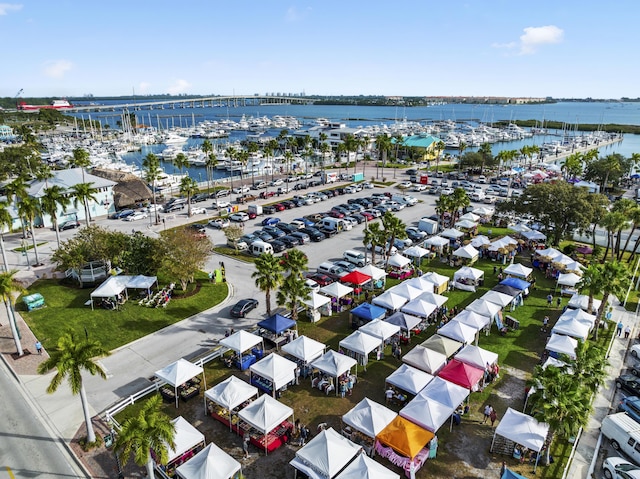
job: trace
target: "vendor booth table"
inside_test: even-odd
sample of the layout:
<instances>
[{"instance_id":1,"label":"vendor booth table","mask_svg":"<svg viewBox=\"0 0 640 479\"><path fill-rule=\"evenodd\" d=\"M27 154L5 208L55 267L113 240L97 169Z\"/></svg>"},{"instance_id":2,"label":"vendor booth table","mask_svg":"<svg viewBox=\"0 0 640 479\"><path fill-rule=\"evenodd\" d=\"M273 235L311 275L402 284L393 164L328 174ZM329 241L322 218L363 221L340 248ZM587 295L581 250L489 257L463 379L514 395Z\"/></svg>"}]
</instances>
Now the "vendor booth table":
<instances>
[{"instance_id":1,"label":"vendor booth table","mask_svg":"<svg viewBox=\"0 0 640 479\"><path fill-rule=\"evenodd\" d=\"M317 387L322 390L327 394L335 389L336 397L339 391L338 388L339 378L348 376L351 381L355 384L358 377L349 373L358 363L352 358L334 351L330 350L312 362L310 366L314 369L318 369L324 376L322 377L318 376L312 380L312 387ZM332 383L335 378L335 384Z\"/></svg>"},{"instance_id":2,"label":"vendor booth table","mask_svg":"<svg viewBox=\"0 0 640 479\"><path fill-rule=\"evenodd\" d=\"M201 381L197 376L201 373L205 382L204 386L206 387L206 381L203 368L192 363L182 358L166 367L155 372L155 376L168 384L174 388L162 387L159 392L165 400L175 400L176 409L178 406L178 398L186 400L199 395Z\"/></svg>"},{"instance_id":3,"label":"vendor booth table","mask_svg":"<svg viewBox=\"0 0 640 479\"><path fill-rule=\"evenodd\" d=\"M264 349L262 337L243 330L240 330L229 336L220 340L220 344L236 352L228 364L229 367L234 366L241 370L246 370L258 360L262 358ZM245 353L250 350L252 351L248 354ZM258 344L262 347L257 348Z\"/></svg>"},{"instance_id":4,"label":"vendor booth table","mask_svg":"<svg viewBox=\"0 0 640 479\"><path fill-rule=\"evenodd\" d=\"M293 428L293 423L287 420L293 416L294 412L291 408L283 404L267 395L262 395L260 398L254 401L239 412L238 430L238 434L244 435L246 433L250 434L250 443L267 453L275 450L285 444L289 441Z\"/></svg>"},{"instance_id":5,"label":"vendor booth table","mask_svg":"<svg viewBox=\"0 0 640 479\"><path fill-rule=\"evenodd\" d=\"M272 353L250 367L251 380L251 384L255 386L262 391L274 397L276 397L291 384L295 384L295 371L297 367L296 363L274 353Z\"/></svg>"},{"instance_id":6,"label":"vendor booth table","mask_svg":"<svg viewBox=\"0 0 640 479\"><path fill-rule=\"evenodd\" d=\"M259 331L259 335L271 342L279 349L282 345L287 343L292 336L288 334L282 334L288 331L295 331L295 336L297 336L297 325L296 321L278 314L276 314L258 323Z\"/></svg>"},{"instance_id":7,"label":"vendor booth table","mask_svg":"<svg viewBox=\"0 0 640 479\"><path fill-rule=\"evenodd\" d=\"M237 423L237 411L248 405L250 401L258 395L258 389L235 376L231 377L210 389L205 392L205 413L209 413L212 417L230 428Z\"/></svg>"}]
</instances>

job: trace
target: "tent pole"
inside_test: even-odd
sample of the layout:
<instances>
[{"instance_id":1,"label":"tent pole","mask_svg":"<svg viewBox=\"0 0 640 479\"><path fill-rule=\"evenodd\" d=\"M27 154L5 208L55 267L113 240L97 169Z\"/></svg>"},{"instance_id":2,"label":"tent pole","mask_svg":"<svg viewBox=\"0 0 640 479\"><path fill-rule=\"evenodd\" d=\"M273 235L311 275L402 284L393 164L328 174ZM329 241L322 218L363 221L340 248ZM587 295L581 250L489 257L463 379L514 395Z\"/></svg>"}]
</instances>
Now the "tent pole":
<instances>
[{"instance_id":1,"label":"tent pole","mask_svg":"<svg viewBox=\"0 0 640 479\"><path fill-rule=\"evenodd\" d=\"M178 385L174 386L174 391L176 403L175 405L177 409L178 407L178 397L177 390L177 386Z\"/></svg>"},{"instance_id":2,"label":"tent pole","mask_svg":"<svg viewBox=\"0 0 640 479\"><path fill-rule=\"evenodd\" d=\"M495 440L496 435L495 431L492 439L492 442L490 448L490 452L493 452L493 448Z\"/></svg>"}]
</instances>

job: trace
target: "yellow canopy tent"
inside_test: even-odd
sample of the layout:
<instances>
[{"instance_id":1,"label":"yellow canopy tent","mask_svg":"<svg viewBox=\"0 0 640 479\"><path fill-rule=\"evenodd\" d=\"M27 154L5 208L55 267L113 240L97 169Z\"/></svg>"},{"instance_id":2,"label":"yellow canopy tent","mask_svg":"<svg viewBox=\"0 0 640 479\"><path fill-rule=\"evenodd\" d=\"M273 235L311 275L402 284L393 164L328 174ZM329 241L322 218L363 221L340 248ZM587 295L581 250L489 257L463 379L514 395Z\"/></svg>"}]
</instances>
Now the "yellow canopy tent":
<instances>
[{"instance_id":1,"label":"yellow canopy tent","mask_svg":"<svg viewBox=\"0 0 640 479\"><path fill-rule=\"evenodd\" d=\"M413 459L434 437L433 433L398 415L394 420L375 437L379 442L390 447L403 456Z\"/></svg>"}]
</instances>

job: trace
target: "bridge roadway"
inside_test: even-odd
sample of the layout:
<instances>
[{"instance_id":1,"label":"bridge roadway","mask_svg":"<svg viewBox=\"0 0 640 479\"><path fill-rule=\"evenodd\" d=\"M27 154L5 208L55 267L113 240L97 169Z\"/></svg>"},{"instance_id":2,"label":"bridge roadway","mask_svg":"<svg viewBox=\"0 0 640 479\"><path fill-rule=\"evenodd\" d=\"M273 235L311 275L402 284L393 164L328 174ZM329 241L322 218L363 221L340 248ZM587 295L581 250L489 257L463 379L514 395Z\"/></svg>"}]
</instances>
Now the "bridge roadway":
<instances>
[{"instance_id":1,"label":"bridge roadway","mask_svg":"<svg viewBox=\"0 0 640 479\"><path fill-rule=\"evenodd\" d=\"M142 110L188 108L200 108L220 106L227 104L234 107L261 104L309 104L313 103L314 99L307 97L281 96L242 95L236 95L232 96L218 96L150 101L131 102L119 104L76 106L70 109L64 109L68 112L91 112L104 111L131 110L135 111Z\"/></svg>"}]
</instances>

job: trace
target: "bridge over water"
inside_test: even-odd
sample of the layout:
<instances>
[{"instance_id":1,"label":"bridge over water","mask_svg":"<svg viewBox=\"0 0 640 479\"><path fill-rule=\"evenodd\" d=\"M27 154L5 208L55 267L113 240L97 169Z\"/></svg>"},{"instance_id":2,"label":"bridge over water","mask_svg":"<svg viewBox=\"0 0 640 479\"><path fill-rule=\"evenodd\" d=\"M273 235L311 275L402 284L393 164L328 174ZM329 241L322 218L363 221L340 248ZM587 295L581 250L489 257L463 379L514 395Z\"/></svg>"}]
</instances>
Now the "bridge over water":
<instances>
[{"instance_id":1,"label":"bridge over water","mask_svg":"<svg viewBox=\"0 0 640 479\"><path fill-rule=\"evenodd\" d=\"M177 98L162 100L143 101L144 100L118 104L75 106L74 108L65 110L72 112L88 112L111 111L127 110L131 111L148 110L179 109L186 108L203 108L227 106L232 107L248 106L270 104L281 105L292 104L312 104L315 99L299 96L269 96L255 95L251 96L239 95L231 96L220 96L189 98Z\"/></svg>"}]
</instances>

